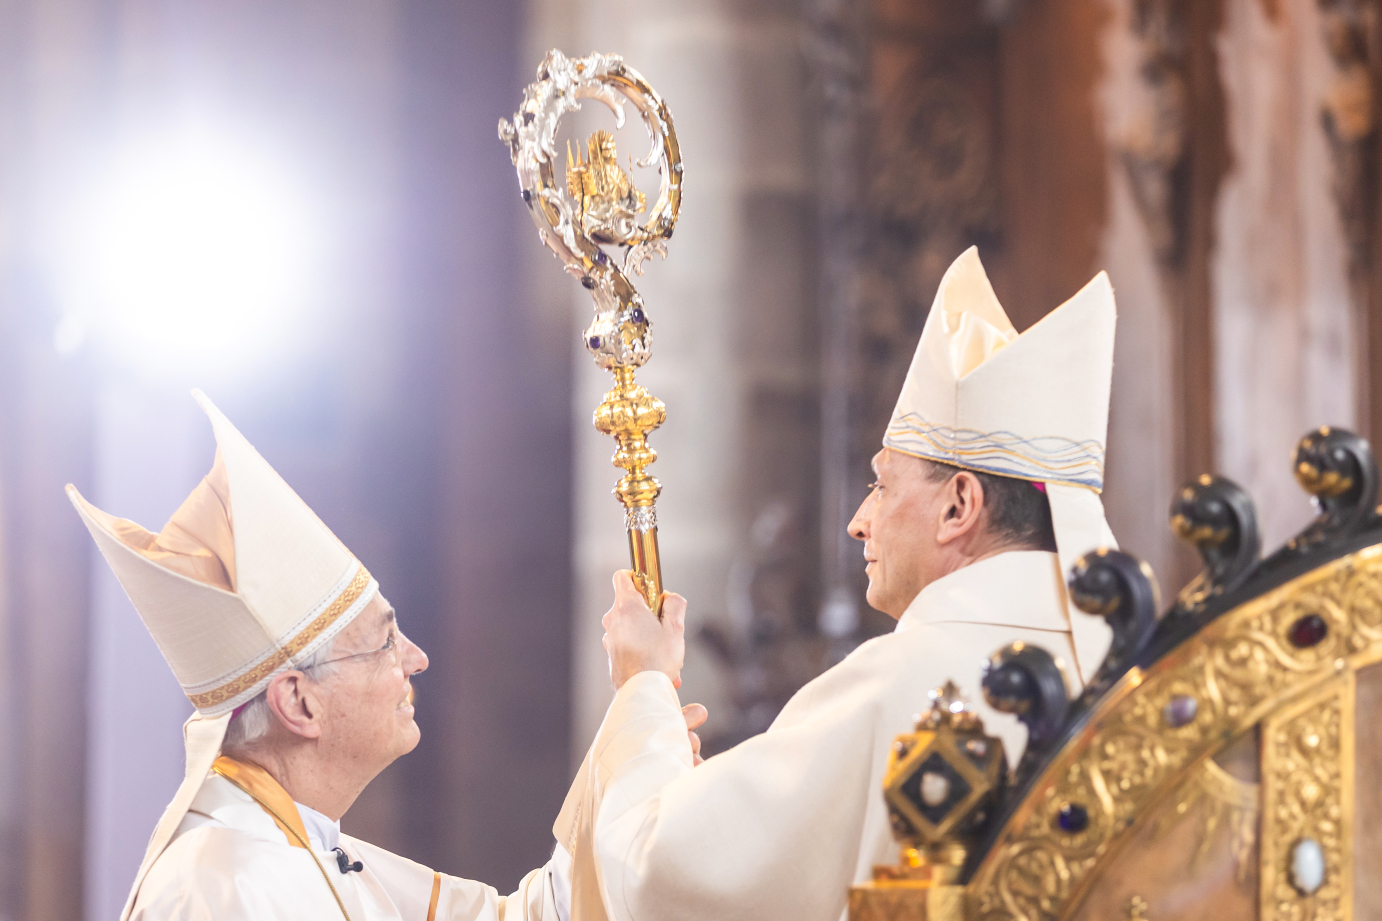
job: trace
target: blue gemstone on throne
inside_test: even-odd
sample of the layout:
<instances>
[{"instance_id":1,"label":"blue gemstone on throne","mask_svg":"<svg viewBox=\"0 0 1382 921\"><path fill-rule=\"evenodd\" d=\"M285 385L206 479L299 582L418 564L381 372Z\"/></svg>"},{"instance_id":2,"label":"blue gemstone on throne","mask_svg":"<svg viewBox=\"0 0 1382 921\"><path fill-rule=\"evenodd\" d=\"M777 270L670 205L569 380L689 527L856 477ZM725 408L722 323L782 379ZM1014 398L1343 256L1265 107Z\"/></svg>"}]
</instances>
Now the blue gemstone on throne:
<instances>
[{"instance_id":1,"label":"blue gemstone on throne","mask_svg":"<svg viewBox=\"0 0 1382 921\"><path fill-rule=\"evenodd\" d=\"M1069 833L1077 833L1083 831L1088 826L1088 814L1086 808L1077 803L1064 803L1057 815L1057 824L1060 830Z\"/></svg>"}]
</instances>

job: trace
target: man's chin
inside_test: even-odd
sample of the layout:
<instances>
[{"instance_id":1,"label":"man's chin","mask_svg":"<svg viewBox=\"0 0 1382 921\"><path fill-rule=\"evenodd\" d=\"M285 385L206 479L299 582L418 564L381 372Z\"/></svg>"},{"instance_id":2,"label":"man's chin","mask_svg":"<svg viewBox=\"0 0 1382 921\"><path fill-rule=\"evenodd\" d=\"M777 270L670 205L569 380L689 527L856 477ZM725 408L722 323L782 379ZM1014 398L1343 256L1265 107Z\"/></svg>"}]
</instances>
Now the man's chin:
<instances>
[{"instance_id":1,"label":"man's chin","mask_svg":"<svg viewBox=\"0 0 1382 921\"><path fill-rule=\"evenodd\" d=\"M866 601L871 608L881 612L886 613L881 605L884 603L883 593L880 587L876 586L875 582L871 579L865 597Z\"/></svg>"},{"instance_id":2,"label":"man's chin","mask_svg":"<svg viewBox=\"0 0 1382 921\"><path fill-rule=\"evenodd\" d=\"M907 605L897 605L894 599L890 599L881 589L876 591L872 582L866 594L866 601L871 608L890 617L895 620L899 620Z\"/></svg>"}]
</instances>

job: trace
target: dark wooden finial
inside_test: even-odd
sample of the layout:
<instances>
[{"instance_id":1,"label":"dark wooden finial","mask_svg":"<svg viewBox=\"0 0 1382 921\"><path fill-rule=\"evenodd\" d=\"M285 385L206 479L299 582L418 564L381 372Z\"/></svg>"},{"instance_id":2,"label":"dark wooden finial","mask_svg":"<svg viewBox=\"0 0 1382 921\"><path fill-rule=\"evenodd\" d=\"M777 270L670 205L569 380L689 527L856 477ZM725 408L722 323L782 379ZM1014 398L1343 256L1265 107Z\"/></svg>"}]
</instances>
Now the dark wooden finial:
<instances>
[{"instance_id":1,"label":"dark wooden finial","mask_svg":"<svg viewBox=\"0 0 1382 921\"><path fill-rule=\"evenodd\" d=\"M1019 786L1050 751L1060 737L1070 706L1065 678L1060 667L1046 649L1015 641L994 653L984 665L982 683L985 700L997 711L1016 714L1029 731L1027 745L1018 767Z\"/></svg>"},{"instance_id":2,"label":"dark wooden finial","mask_svg":"<svg viewBox=\"0 0 1382 921\"><path fill-rule=\"evenodd\" d=\"M1177 536L1197 549L1204 563L1204 569L1180 591L1172 611L1176 615L1198 614L1210 600L1238 587L1252 574L1259 561L1261 542L1254 505L1247 493L1232 480L1206 474L1184 485L1171 503L1170 527Z\"/></svg>"},{"instance_id":3,"label":"dark wooden finial","mask_svg":"<svg viewBox=\"0 0 1382 921\"><path fill-rule=\"evenodd\" d=\"M1136 558L1120 551L1104 548L1082 556L1072 568L1067 583L1072 602L1082 611L1103 617L1112 629L1113 637L1109 650L1099 670L1086 687L1084 694L1088 699L1102 693L1133 664L1139 651L1148 643L1156 627L1159 599L1150 567Z\"/></svg>"},{"instance_id":4,"label":"dark wooden finial","mask_svg":"<svg viewBox=\"0 0 1382 921\"><path fill-rule=\"evenodd\" d=\"M1347 430L1325 426L1305 436L1297 446L1294 462L1294 472L1297 480L1312 496L1319 515L1307 528L1289 542L1281 553L1307 551L1315 546L1351 536L1375 521L1379 487L1378 472L1370 447L1366 440Z\"/></svg>"}]
</instances>

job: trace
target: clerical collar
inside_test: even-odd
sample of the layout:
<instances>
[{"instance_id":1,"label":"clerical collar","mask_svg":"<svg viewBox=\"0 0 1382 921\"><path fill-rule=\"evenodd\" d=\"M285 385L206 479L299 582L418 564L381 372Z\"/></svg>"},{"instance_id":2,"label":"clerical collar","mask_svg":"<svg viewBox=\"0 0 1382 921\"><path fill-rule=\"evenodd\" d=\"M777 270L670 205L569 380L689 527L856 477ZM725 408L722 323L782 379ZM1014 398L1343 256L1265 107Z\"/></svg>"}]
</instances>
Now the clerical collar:
<instances>
[{"instance_id":1,"label":"clerical collar","mask_svg":"<svg viewBox=\"0 0 1382 921\"><path fill-rule=\"evenodd\" d=\"M1066 632L1070 629L1064 606L1065 590L1056 553L1040 551L1009 551L971 564L929 584L919 593L900 618L894 632L901 633L925 623L963 622L1030 629Z\"/></svg>"},{"instance_id":2,"label":"clerical collar","mask_svg":"<svg viewBox=\"0 0 1382 921\"><path fill-rule=\"evenodd\" d=\"M308 806L294 802L313 848L319 851L332 851L339 845L340 833L340 824Z\"/></svg>"},{"instance_id":3,"label":"clerical collar","mask_svg":"<svg viewBox=\"0 0 1382 921\"><path fill-rule=\"evenodd\" d=\"M290 846L330 851L339 845L340 825L319 812L294 801L279 783L263 768L249 762L244 762L222 755L213 764L213 772L222 776L248 795L270 815Z\"/></svg>"}]
</instances>

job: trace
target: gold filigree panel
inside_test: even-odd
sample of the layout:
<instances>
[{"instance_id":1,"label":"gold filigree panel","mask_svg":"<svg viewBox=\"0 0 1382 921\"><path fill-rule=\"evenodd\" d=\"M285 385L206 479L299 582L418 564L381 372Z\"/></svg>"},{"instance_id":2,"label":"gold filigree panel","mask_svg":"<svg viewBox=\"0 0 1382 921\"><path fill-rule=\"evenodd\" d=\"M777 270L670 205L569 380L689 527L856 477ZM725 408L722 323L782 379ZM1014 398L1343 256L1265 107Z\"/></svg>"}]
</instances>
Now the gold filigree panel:
<instances>
[{"instance_id":1,"label":"gold filigree panel","mask_svg":"<svg viewBox=\"0 0 1382 921\"><path fill-rule=\"evenodd\" d=\"M1263 790L1260 909L1260 921L1342 921L1352 917L1353 859L1351 827L1353 820L1353 738L1355 687L1353 674L1348 672L1303 700L1273 715L1264 723L1262 746ZM1302 881L1300 861L1311 862L1318 856L1323 859L1317 890L1313 880Z\"/></svg>"},{"instance_id":2,"label":"gold filigree panel","mask_svg":"<svg viewBox=\"0 0 1382 921\"><path fill-rule=\"evenodd\" d=\"M1140 817L1128 843L1099 864L1094 882L1074 913L1073 921L1106 921L1134 917L1147 921L1187 921L1201 918L1216 921L1258 921L1257 832L1259 783L1238 778L1210 758L1191 770L1175 793L1156 804L1149 815ZM1251 732L1240 741L1250 756L1253 775L1257 769L1257 738Z\"/></svg>"},{"instance_id":3,"label":"gold filigree panel","mask_svg":"<svg viewBox=\"0 0 1382 921\"><path fill-rule=\"evenodd\" d=\"M1322 685L1382 657L1382 545L1336 560L1227 612L1145 673L1135 669L1104 697L1083 734L1065 748L1038 779L1020 809L1012 816L969 885L972 918L987 920L1053 921L1072 917L1092 880L1094 868L1125 843L1136 821L1150 814L1154 805L1177 790L1194 767L1214 755L1227 741ZM1301 649L1289 637L1304 618L1315 617L1325 629L1319 642ZM1088 818L1083 828L1059 820L1066 806L1078 806Z\"/></svg>"}]
</instances>

